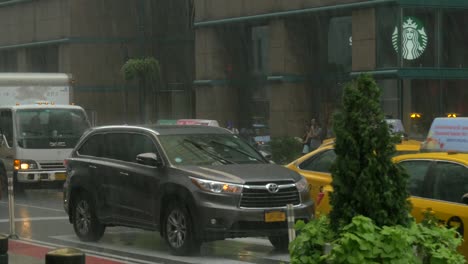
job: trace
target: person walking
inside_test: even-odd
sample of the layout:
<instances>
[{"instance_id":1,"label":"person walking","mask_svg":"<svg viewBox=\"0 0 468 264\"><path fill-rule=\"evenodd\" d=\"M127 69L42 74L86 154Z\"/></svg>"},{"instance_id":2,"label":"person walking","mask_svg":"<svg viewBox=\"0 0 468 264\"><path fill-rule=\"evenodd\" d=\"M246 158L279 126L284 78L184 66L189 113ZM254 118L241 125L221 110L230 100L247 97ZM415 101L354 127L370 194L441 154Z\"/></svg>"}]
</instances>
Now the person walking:
<instances>
[{"instance_id":1,"label":"person walking","mask_svg":"<svg viewBox=\"0 0 468 264\"><path fill-rule=\"evenodd\" d=\"M306 124L305 126L304 133L304 134L302 138L303 147L302 154L306 154L309 153L310 149L310 138L311 140L310 136L309 138L310 126Z\"/></svg>"},{"instance_id":2,"label":"person walking","mask_svg":"<svg viewBox=\"0 0 468 264\"><path fill-rule=\"evenodd\" d=\"M320 146L321 142L321 129L318 123L315 118L312 118L311 121L310 129L308 135L308 136L310 139L309 151L312 151L316 149Z\"/></svg>"}]
</instances>

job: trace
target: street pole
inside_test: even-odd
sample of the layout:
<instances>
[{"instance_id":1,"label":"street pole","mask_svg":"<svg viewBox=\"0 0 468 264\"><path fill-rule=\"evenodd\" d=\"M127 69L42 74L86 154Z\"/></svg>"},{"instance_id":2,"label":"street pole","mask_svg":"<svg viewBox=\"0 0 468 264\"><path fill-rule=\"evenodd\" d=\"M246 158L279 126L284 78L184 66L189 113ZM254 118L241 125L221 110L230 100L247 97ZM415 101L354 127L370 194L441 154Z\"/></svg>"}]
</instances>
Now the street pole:
<instances>
[{"instance_id":1,"label":"street pole","mask_svg":"<svg viewBox=\"0 0 468 264\"><path fill-rule=\"evenodd\" d=\"M291 242L295 239L296 235L294 227L295 223L294 209L292 204L287 204L287 218L288 230L288 234L289 242Z\"/></svg>"},{"instance_id":2,"label":"street pole","mask_svg":"<svg viewBox=\"0 0 468 264\"><path fill-rule=\"evenodd\" d=\"M8 199L9 211L9 215L10 231L9 238L16 239L18 239L18 236L16 235L15 226L15 209L14 194L13 183L14 183L13 179L13 175L7 176L8 180Z\"/></svg>"}]
</instances>

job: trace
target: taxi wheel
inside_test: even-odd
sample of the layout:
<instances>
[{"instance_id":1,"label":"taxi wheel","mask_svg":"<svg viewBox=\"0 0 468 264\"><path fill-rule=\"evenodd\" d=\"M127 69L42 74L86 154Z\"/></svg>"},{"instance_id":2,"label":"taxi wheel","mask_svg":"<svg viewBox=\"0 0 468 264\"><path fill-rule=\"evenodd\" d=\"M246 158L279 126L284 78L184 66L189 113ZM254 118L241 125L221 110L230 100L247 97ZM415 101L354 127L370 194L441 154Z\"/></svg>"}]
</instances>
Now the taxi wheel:
<instances>
[{"instance_id":1,"label":"taxi wheel","mask_svg":"<svg viewBox=\"0 0 468 264\"><path fill-rule=\"evenodd\" d=\"M95 210L95 206L91 199L88 195L82 194L75 200L74 207L73 224L74 230L80 240L89 242L90 241L97 241L101 239L105 231L105 226L100 223L96 216Z\"/></svg>"},{"instance_id":2,"label":"taxi wheel","mask_svg":"<svg viewBox=\"0 0 468 264\"><path fill-rule=\"evenodd\" d=\"M190 255L199 252L201 243L196 240L194 234L194 228L192 219L190 214L187 208L182 203L178 202L174 202L169 205L166 211L162 228L164 228L164 237L173 255L183 256Z\"/></svg>"},{"instance_id":3,"label":"taxi wheel","mask_svg":"<svg viewBox=\"0 0 468 264\"><path fill-rule=\"evenodd\" d=\"M289 240L287 233L286 235L276 236L270 236L268 237L271 244L274 246L275 250L282 252L288 252Z\"/></svg>"}]
</instances>

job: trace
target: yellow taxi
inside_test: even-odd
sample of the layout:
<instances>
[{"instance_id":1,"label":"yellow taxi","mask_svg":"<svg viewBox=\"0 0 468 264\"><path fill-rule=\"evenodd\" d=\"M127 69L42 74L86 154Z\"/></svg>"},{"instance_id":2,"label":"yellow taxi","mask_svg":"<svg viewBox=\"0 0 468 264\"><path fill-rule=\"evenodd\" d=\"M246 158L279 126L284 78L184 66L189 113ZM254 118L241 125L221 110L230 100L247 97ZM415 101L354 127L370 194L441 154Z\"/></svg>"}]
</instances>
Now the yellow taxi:
<instances>
[{"instance_id":1,"label":"yellow taxi","mask_svg":"<svg viewBox=\"0 0 468 264\"><path fill-rule=\"evenodd\" d=\"M334 161L336 156L334 150L334 139L326 139L318 149L301 157L287 166L288 168L298 172L306 178L311 186L311 197L316 201L316 214L327 214L330 210L328 199L327 191L331 191L331 181L330 166ZM415 153L419 152L421 142L414 140L405 140L396 145L397 154L402 154Z\"/></svg>"},{"instance_id":2,"label":"yellow taxi","mask_svg":"<svg viewBox=\"0 0 468 264\"><path fill-rule=\"evenodd\" d=\"M460 248L460 252L468 259L468 225L466 230L464 226L468 224L468 153L446 152L433 152L429 153L409 154L395 157L394 161L402 165L410 176L408 189L411 195L410 200L413 206L412 210L412 214L419 223L424 217L424 212L429 211L433 213L441 223L451 227L457 227L458 232L462 235L465 241Z\"/></svg>"},{"instance_id":3,"label":"yellow taxi","mask_svg":"<svg viewBox=\"0 0 468 264\"><path fill-rule=\"evenodd\" d=\"M421 221L428 210L438 218L442 224L453 227L457 227L459 233L463 235L464 239L468 240L468 230L464 228L468 221L468 119L455 121L444 118L436 118L426 140L422 145L417 141L402 142L396 146L397 154L392 160L405 168L410 177L408 189L411 195L410 200L413 206L412 214L417 221ZM331 209L329 202L329 194L332 190L330 168L336 157L333 144L329 142L316 150L287 165L291 169L298 172L305 177L311 186L311 196L316 202L316 215L328 214ZM468 258L468 241L460 247L460 251ZM422 153L417 153L420 145ZM406 153L416 152L410 155Z\"/></svg>"}]
</instances>

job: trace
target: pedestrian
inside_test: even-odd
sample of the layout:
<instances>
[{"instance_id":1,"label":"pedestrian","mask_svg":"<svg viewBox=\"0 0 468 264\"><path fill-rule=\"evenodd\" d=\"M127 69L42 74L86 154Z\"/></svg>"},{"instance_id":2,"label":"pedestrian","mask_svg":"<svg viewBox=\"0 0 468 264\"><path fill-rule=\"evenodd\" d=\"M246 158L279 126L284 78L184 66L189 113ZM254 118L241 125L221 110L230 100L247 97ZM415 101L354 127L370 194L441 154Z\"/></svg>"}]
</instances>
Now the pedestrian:
<instances>
[{"instance_id":1,"label":"pedestrian","mask_svg":"<svg viewBox=\"0 0 468 264\"><path fill-rule=\"evenodd\" d=\"M309 151L312 151L316 149L320 146L321 142L321 130L322 130L319 125L315 118L312 118L308 137L310 138L310 144Z\"/></svg>"},{"instance_id":2,"label":"pedestrian","mask_svg":"<svg viewBox=\"0 0 468 264\"><path fill-rule=\"evenodd\" d=\"M310 126L306 124L305 126L304 133L303 138L302 136L303 147L302 154L306 154L309 153L310 149L310 139L309 134L310 130Z\"/></svg>"}]
</instances>

